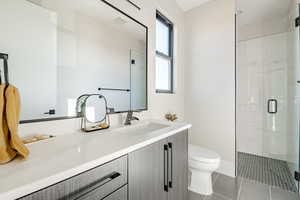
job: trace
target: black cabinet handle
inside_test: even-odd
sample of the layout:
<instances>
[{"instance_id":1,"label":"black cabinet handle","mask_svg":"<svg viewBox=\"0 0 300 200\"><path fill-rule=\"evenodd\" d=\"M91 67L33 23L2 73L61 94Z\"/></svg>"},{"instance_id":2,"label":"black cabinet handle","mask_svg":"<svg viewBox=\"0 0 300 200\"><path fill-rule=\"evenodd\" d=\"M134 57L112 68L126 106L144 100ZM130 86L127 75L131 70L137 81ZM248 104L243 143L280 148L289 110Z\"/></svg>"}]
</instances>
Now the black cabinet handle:
<instances>
[{"instance_id":1,"label":"black cabinet handle","mask_svg":"<svg viewBox=\"0 0 300 200\"><path fill-rule=\"evenodd\" d=\"M172 143L168 143L169 151L168 151L170 155L168 156L169 160L168 163L169 161L168 167L169 165L168 174L168 184L169 188L172 188L173 186L173 145Z\"/></svg>"},{"instance_id":2,"label":"black cabinet handle","mask_svg":"<svg viewBox=\"0 0 300 200\"><path fill-rule=\"evenodd\" d=\"M169 169L168 162L169 164L168 159L169 161L168 145L166 143L164 146L164 191L168 192L169 187L168 186L168 167Z\"/></svg>"},{"instance_id":3,"label":"black cabinet handle","mask_svg":"<svg viewBox=\"0 0 300 200\"><path fill-rule=\"evenodd\" d=\"M80 189L79 192L76 193L72 195L71 196L70 200L74 200L85 199L86 195L88 195L92 192L96 190L102 186L108 183L121 176L121 174L117 172L114 172L101 178L93 183L90 184L85 187Z\"/></svg>"}]
</instances>

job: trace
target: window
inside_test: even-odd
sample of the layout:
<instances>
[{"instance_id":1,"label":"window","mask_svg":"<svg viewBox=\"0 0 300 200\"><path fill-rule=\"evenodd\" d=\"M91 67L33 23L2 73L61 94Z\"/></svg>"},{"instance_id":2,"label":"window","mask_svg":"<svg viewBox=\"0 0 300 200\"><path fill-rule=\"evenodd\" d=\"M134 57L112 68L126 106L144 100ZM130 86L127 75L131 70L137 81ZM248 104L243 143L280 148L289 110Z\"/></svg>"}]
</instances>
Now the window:
<instances>
[{"instance_id":1,"label":"window","mask_svg":"<svg viewBox=\"0 0 300 200\"><path fill-rule=\"evenodd\" d=\"M159 12L157 12L156 19L156 92L161 93L173 93L173 45L174 41L173 36L173 23L171 22Z\"/></svg>"}]
</instances>

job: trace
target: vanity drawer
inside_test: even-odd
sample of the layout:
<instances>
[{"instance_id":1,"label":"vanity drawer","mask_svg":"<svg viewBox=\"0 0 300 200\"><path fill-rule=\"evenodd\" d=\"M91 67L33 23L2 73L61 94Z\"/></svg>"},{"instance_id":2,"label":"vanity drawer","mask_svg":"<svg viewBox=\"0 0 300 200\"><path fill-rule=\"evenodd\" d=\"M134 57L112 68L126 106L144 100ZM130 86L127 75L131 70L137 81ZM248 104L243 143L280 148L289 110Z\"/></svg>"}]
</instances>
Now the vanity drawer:
<instances>
[{"instance_id":1,"label":"vanity drawer","mask_svg":"<svg viewBox=\"0 0 300 200\"><path fill-rule=\"evenodd\" d=\"M68 199L72 200L79 199L85 199L86 196L90 195L90 197L94 195L96 197L88 199L97 199L97 200L105 198L106 196L110 194L127 184L127 156L125 156L120 158L95 168L78 175L56 184L24 197L19 199L24 200L53 200Z\"/></svg>"},{"instance_id":2,"label":"vanity drawer","mask_svg":"<svg viewBox=\"0 0 300 200\"><path fill-rule=\"evenodd\" d=\"M102 200L127 200L128 188L127 188L128 186L127 185L125 186L112 194Z\"/></svg>"},{"instance_id":3,"label":"vanity drawer","mask_svg":"<svg viewBox=\"0 0 300 200\"><path fill-rule=\"evenodd\" d=\"M127 185L118 190L106 197L101 200L127 200ZM96 191L89 193L85 195L78 199L79 200L100 200L101 198L99 197L101 193L100 191ZM99 194L97 193L100 192Z\"/></svg>"}]
</instances>

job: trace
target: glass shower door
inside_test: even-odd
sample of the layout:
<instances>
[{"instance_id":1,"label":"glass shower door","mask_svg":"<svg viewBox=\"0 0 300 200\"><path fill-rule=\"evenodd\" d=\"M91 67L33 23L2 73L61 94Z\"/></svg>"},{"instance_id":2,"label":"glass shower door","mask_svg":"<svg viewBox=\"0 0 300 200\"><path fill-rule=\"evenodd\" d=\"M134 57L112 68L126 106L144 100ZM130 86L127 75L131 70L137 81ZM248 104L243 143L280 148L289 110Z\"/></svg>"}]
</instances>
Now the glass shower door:
<instances>
[{"instance_id":1,"label":"glass shower door","mask_svg":"<svg viewBox=\"0 0 300 200\"><path fill-rule=\"evenodd\" d=\"M291 28L288 37L288 55L287 59L288 63L287 78L288 78L287 85L287 116L286 125L287 135L286 139L287 149L286 159L290 170L293 175L300 171L299 166L299 143L300 135L299 137L300 115L300 61L300 49L299 51L300 41L299 39L300 35L299 26L295 25L295 19L299 18L299 14L300 8L298 4L290 13ZM299 191L299 182L295 180L297 186Z\"/></svg>"},{"instance_id":2,"label":"glass shower door","mask_svg":"<svg viewBox=\"0 0 300 200\"><path fill-rule=\"evenodd\" d=\"M294 0L294 8L289 10L286 16L277 16L276 20L272 21L275 24L270 24L270 19L263 19L264 23L256 21L249 25L245 21L248 15L246 11L250 12L252 10L242 6L244 2L240 1L242 9L247 10L238 15L237 21L238 38L237 43L237 108L237 135L238 167L238 175L250 179L291 191L297 191L294 182L294 176L295 172L300 171L299 167L300 97L300 53L299 49L300 43L299 27L295 27L295 20L299 15L299 7ZM265 24L272 25L272 29L263 31L260 29Z\"/></svg>"}]
</instances>

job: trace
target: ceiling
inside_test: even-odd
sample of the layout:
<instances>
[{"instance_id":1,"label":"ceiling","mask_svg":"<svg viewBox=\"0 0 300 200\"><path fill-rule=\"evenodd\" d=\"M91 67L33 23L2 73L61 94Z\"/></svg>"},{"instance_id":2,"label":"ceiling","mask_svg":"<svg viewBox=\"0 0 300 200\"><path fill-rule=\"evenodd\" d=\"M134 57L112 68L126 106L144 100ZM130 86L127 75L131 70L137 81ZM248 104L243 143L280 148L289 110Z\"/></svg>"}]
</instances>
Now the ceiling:
<instances>
[{"instance_id":1,"label":"ceiling","mask_svg":"<svg viewBox=\"0 0 300 200\"><path fill-rule=\"evenodd\" d=\"M237 9L239 13L240 11L239 18L239 24L242 25L247 25L255 23L260 21L264 21L272 19L285 18L288 14L289 8L291 4L291 0L237 0Z\"/></svg>"},{"instance_id":2,"label":"ceiling","mask_svg":"<svg viewBox=\"0 0 300 200\"><path fill-rule=\"evenodd\" d=\"M200 6L200 5L210 1L212 0L176 0L179 6L185 11L187 11L193 8Z\"/></svg>"},{"instance_id":3,"label":"ceiling","mask_svg":"<svg viewBox=\"0 0 300 200\"><path fill-rule=\"evenodd\" d=\"M239 24L241 25L252 24L261 21L277 18L282 18L287 16L288 11L291 4L291 0L236 0L237 4L237 10L243 11L241 12L243 13L239 15ZM178 5L185 11L187 11L194 8L213 0L176 0Z\"/></svg>"}]
</instances>

